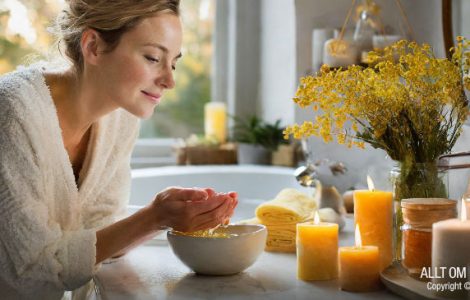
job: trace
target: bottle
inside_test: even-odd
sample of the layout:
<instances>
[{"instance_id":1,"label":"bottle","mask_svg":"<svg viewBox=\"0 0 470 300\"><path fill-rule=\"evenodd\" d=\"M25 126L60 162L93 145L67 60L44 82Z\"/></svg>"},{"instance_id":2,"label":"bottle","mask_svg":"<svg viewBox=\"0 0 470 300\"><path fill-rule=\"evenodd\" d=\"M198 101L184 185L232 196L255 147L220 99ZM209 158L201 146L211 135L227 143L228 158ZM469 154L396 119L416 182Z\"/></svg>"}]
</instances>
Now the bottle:
<instances>
[{"instance_id":1,"label":"bottle","mask_svg":"<svg viewBox=\"0 0 470 300\"><path fill-rule=\"evenodd\" d=\"M361 62L363 62L367 53L373 49L373 37L377 32L379 27L379 23L376 19L378 15L380 10L377 4L376 4L371 0L364 0L362 5L358 6L358 19L356 23L353 39L359 53Z\"/></svg>"}]
</instances>

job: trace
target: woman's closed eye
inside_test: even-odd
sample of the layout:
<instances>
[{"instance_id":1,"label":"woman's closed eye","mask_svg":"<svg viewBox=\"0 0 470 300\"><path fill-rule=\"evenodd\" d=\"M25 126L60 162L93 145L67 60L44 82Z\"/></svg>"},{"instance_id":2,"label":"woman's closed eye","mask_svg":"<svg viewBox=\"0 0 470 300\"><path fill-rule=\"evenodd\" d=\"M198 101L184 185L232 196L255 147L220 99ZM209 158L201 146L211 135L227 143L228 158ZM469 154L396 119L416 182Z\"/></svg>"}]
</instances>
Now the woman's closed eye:
<instances>
[{"instance_id":1,"label":"woman's closed eye","mask_svg":"<svg viewBox=\"0 0 470 300\"><path fill-rule=\"evenodd\" d=\"M149 62L154 63L159 63L160 61L161 60L157 57L154 57L146 55L144 56Z\"/></svg>"}]
</instances>

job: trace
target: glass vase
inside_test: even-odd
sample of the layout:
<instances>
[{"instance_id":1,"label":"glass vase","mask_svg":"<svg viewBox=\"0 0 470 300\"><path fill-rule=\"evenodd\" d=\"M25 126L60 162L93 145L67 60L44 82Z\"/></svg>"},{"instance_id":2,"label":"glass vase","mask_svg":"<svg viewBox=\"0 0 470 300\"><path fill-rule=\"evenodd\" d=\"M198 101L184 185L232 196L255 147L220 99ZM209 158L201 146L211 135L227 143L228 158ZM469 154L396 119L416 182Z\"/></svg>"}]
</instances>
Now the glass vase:
<instances>
[{"instance_id":1,"label":"glass vase","mask_svg":"<svg viewBox=\"0 0 470 300\"><path fill-rule=\"evenodd\" d=\"M448 173L446 169L439 168L437 162L423 163L406 163L400 162L391 170L391 181L393 186L394 202L394 225L393 232L394 236L393 241L394 249L393 254L395 263L401 263L403 255L402 242L402 233L401 228L404 224L401 205L401 200L411 198L448 198Z\"/></svg>"}]
</instances>

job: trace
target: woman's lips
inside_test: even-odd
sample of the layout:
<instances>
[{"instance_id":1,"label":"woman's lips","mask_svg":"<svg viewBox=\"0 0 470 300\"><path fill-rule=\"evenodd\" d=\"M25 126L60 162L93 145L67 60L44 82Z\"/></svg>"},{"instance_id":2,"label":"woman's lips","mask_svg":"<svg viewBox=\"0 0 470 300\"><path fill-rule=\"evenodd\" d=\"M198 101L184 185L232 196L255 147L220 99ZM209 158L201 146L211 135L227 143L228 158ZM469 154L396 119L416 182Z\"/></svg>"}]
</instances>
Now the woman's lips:
<instances>
[{"instance_id":1,"label":"woman's lips","mask_svg":"<svg viewBox=\"0 0 470 300\"><path fill-rule=\"evenodd\" d=\"M157 104L159 103L161 98L161 94L155 94L144 91L141 91L147 98L148 99L155 104Z\"/></svg>"}]
</instances>

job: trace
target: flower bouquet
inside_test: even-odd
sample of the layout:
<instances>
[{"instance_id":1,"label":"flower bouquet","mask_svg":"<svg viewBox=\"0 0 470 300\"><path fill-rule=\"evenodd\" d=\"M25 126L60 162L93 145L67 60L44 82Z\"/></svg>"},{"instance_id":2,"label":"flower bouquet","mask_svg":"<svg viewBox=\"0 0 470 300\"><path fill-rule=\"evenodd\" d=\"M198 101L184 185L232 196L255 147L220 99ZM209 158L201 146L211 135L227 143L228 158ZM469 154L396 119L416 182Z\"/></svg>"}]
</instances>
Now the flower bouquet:
<instances>
[{"instance_id":1,"label":"flower bouquet","mask_svg":"<svg viewBox=\"0 0 470 300\"><path fill-rule=\"evenodd\" d=\"M290 134L297 138L312 136L322 137L325 142L331 142L335 137L338 143L363 148L366 142L373 147L385 150L390 157L398 163L400 168L395 179L395 200L416 197L447 197L446 186L439 174L438 161L440 156L449 153L459 136L468 112L464 88L470 88L470 79L468 73L470 66L470 53L466 51L470 44L466 39L459 37L456 46L450 50L451 59L435 57L430 46L402 40L386 48L380 52L370 52L368 56L370 64L367 68L353 65L346 69L331 70L325 64L316 76L309 76L302 78L294 100L302 108L310 107L317 112L314 120L287 127L284 133L287 138ZM395 259L400 260L401 234L399 229L403 222L399 203L397 201L395 215L396 242Z\"/></svg>"}]
</instances>

